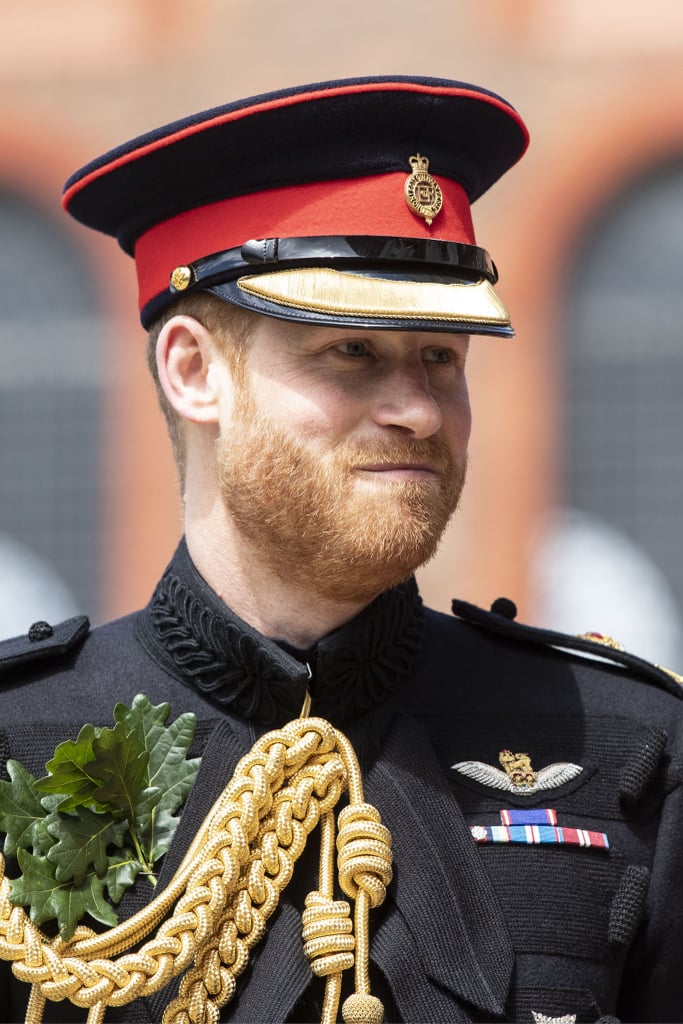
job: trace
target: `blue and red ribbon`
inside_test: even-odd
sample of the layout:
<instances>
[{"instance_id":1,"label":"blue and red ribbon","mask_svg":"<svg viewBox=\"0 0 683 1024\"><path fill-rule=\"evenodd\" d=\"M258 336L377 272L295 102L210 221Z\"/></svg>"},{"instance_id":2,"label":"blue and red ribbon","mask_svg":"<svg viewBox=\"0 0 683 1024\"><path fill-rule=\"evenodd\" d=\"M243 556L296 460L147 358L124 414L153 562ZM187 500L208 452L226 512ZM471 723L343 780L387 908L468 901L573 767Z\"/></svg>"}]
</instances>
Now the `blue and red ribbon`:
<instances>
[{"instance_id":1,"label":"blue and red ribbon","mask_svg":"<svg viewBox=\"0 0 683 1024\"><path fill-rule=\"evenodd\" d=\"M514 809L500 811L501 825L471 825L471 833L476 843L523 844L529 845L546 844L560 844L609 850L609 841L606 833L558 825L556 810L544 808L528 810Z\"/></svg>"}]
</instances>

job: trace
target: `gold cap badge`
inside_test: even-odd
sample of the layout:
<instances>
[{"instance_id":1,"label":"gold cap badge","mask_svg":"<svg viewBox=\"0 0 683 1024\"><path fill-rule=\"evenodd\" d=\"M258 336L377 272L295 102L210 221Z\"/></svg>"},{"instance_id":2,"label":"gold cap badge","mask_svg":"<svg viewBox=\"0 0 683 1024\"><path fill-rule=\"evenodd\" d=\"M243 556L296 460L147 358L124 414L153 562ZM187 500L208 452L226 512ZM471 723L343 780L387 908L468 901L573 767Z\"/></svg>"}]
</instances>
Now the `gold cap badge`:
<instances>
[{"instance_id":1,"label":"gold cap badge","mask_svg":"<svg viewBox=\"0 0 683 1024\"><path fill-rule=\"evenodd\" d=\"M428 172L429 160L418 153L408 159L413 172L407 177L404 187L404 193L406 201L411 210L424 218L427 225L431 225L433 220L441 210L443 202L443 196L439 184Z\"/></svg>"}]
</instances>

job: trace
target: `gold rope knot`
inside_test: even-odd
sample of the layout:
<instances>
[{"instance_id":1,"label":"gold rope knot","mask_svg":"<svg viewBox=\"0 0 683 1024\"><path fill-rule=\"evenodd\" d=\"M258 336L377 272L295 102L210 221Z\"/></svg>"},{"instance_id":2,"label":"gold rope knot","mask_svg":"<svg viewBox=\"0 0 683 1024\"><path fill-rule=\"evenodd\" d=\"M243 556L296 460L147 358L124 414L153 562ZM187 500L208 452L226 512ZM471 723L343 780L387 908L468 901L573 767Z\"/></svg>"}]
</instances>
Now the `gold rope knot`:
<instances>
[{"instance_id":1,"label":"gold rope knot","mask_svg":"<svg viewBox=\"0 0 683 1024\"><path fill-rule=\"evenodd\" d=\"M355 942L350 904L345 901L336 901L324 896L319 890L308 894L305 901L306 908L302 916L303 929L304 953L310 961L312 971L319 977L324 977L353 967Z\"/></svg>"},{"instance_id":2,"label":"gold rope knot","mask_svg":"<svg viewBox=\"0 0 683 1024\"><path fill-rule=\"evenodd\" d=\"M339 883L345 894L356 900L360 890L366 893L373 908L379 906L386 896L386 889L392 878L391 834L381 823L379 812L370 804L355 804L346 808L338 815L339 831L337 838Z\"/></svg>"}]
</instances>

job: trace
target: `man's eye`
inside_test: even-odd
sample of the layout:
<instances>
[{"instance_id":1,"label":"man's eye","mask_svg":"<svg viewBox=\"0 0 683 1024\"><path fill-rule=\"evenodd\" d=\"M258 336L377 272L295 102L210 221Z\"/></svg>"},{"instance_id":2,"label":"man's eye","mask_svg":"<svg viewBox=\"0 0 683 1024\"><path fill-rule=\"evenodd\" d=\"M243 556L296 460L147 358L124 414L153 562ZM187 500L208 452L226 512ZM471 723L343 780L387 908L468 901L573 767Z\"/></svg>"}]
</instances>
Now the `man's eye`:
<instances>
[{"instance_id":1,"label":"man's eye","mask_svg":"<svg viewBox=\"0 0 683 1024\"><path fill-rule=\"evenodd\" d=\"M337 346L338 350L347 355L356 357L360 357L368 355L369 351L367 346L364 342L358 341L348 341Z\"/></svg>"},{"instance_id":2,"label":"man's eye","mask_svg":"<svg viewBox=\"0 0 683 1024\"><path fill-rule=\"evenodd\" d=\"M450 351L446 349L429 349L424 354L425 361L437 363L448 363L452 361L452 355Z\"/></svg>"}]
</instances>

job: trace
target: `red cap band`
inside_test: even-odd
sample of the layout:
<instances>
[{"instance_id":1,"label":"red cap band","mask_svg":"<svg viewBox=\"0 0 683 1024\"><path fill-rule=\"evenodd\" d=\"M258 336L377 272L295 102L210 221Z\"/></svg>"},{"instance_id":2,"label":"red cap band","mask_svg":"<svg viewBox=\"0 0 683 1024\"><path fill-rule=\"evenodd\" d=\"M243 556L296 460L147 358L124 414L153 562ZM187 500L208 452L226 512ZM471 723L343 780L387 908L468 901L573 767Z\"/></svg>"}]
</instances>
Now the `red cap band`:
<instances>
[{"instance_id":1,"label":"red cap band","mask_svg":"<svg viewBox=\"0 0 683 1024\"><path fill-rule=\"evenodd\" d=\"M409 237L428 237L473 244L475 240L469 202L463 187L459 183L436 176L443 195L443 207L430 226L409 208L404 197L404 184L409 171L361 178L326 181L274 189L226 199L187 211L157 225L139 237L135 245L135 258L138 277L141 309L155 296L168 289L170 274L178 266L242 244L248 240L275 237L350 235Z\"/></svg>"}]
</instances>

